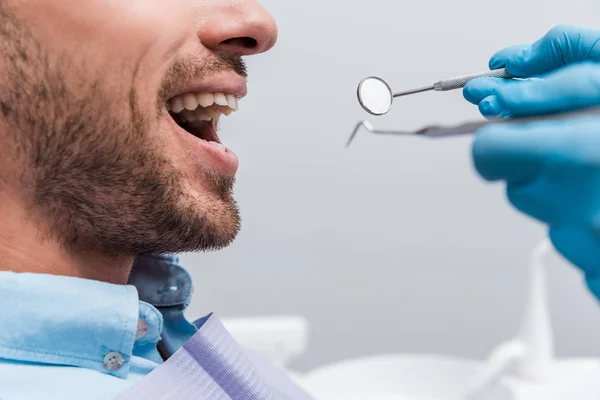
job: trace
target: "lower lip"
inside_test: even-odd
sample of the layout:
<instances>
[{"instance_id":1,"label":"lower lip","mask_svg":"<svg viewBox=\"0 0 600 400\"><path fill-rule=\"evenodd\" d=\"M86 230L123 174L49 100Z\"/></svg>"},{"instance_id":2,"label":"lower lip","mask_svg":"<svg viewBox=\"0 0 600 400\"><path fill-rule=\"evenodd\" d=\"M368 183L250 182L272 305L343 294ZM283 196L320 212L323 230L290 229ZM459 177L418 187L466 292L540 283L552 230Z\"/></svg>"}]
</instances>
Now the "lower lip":
<instances>
[{"instance_id":1,"label":"lower lip","mask_svg":"<svg viewBox=\"0 0 600 400\"><path fill-rule=\"evenodd\" d=\"M202 161L208 166L225 174L233 176L237 172L239 165L239 161L235 153L228 149L220 149L215 147L205 140L198 138L181 128L168 114L164 117L168 118L177 135L185 141L185 145L193 152L198 154ZM215 129L213 126L211 129Z\"/></svg>"}]
</instances>

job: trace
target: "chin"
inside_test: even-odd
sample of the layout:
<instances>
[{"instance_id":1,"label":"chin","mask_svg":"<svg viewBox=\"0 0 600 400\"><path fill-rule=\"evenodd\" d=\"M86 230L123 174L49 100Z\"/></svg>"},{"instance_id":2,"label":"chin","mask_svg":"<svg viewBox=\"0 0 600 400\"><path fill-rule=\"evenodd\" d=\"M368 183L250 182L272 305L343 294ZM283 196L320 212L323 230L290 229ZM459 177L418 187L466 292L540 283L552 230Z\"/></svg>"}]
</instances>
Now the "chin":
<instances>
[{"instance_id":1,"label":"chin","mask_svg":"<svg viewBox=\"0 0 600 400\"><path fill-rule=\"evenodd\" d=\"M241 217L237 204L231 195L227 195L222 198L199 201L191 211L195 214L191 219L193 223L184 222L183 225L187 225L187 230L188 240L185 241L191 246L184 251L203 251L218 250L229 246L236 238L241 228Z\"/></svg>"}]
</instances>

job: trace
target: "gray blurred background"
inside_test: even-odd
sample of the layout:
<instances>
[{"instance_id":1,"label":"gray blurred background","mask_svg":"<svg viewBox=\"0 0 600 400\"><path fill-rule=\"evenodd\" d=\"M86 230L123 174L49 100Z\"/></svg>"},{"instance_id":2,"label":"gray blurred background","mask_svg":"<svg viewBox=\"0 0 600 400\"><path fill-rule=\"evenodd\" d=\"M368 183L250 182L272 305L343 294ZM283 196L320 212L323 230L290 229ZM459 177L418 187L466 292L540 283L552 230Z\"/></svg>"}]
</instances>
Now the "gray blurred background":
<instances>
[{"instance_id":1,"label":"gray blurred background","mask_svg":"<svg viewBox=\"0 0 600 400\"><path fill-rule=\"evenodd\" d=\"M483 2L479 0L362 1L350 0L262 0L279 22L280 40L272 52L249 59L249 94L238 113L224 121L222 139L242 159L236 192L243 216L243 230L234 245L218 253L185 255L182 260L195 277L196 294L188 316L197 317L213 310L222 317L300 313L311 323L310 351L293 365L302 371L349 357L386 353L434 353L483 358L492 347L517 332L527 281L527 259L532 248L545 233L544 228L513 210L506 200L503 185L484 183L472 170L469 138L428 141L424 139L359 135L350 150L343 147L355 123L367 117L356 101L356 85L365 75L382 75L397 90L427 85L438 79L486 70L489 57L504 46L534 41L555 25L564 23L600 28L600 6L597 0ZM560 356L600 355L600 306L587 291L579 272L557 257L549 266L550 297L558 352ZM379 128L416 128L428 123L451 123L480 118L476 108L464 101L460 91L449 93L427 93L398 100L390 115L367 118Z\"/></svg>"}]
</instances>

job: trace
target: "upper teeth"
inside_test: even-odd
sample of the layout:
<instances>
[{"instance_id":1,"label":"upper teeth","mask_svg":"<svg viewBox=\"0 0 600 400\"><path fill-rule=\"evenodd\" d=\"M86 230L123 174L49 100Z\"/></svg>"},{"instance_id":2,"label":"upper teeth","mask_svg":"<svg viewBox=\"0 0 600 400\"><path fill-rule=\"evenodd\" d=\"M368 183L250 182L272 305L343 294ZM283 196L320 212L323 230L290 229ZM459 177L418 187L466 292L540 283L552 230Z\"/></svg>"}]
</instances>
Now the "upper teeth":
<instances>
[{"instance_id":1,"label":"upper teeth","mask_svg":"<svg viewBox=\"0 0 600 400\"><path fill-rule=\"evenodd\" d=\"M182 120L190 122L197 120L203 120L208 121L213 120L217 120L221 114L230 115L232 111L237 111L238 107L238 99L232 94L218 93L187 93L170 99L167 103L167 110L179 115Z\"/></svg>"}]
</instances>

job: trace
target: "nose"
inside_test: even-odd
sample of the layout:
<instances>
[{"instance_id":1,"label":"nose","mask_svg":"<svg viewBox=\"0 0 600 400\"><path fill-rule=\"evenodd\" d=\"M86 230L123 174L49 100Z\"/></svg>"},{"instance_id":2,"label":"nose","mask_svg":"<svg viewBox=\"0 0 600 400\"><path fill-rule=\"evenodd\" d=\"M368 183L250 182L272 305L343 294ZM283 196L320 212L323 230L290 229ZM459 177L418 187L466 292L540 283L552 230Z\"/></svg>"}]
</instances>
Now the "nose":
<instances>
[{"instance_id":1,"label":"nose","mask_svg":"<svg viewBox=\"0 0 600 400\"><path fill-rule=\"evenodd\" d=\"M274 19L256 0L218 0L211 2L207 2L210 6L203 7L201 24L198 34L203 45L216 52L227 53L242 56L262 53L267 51L273 47L277 41L278 29Z\"/></svg>"}]
</instances>

